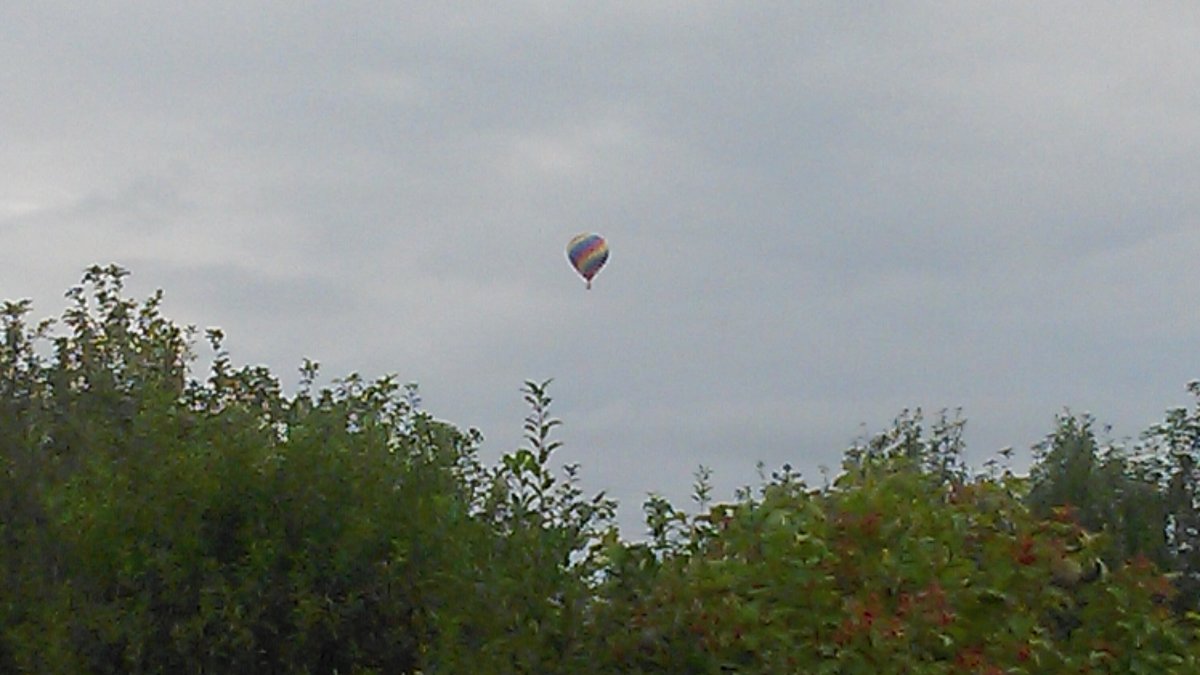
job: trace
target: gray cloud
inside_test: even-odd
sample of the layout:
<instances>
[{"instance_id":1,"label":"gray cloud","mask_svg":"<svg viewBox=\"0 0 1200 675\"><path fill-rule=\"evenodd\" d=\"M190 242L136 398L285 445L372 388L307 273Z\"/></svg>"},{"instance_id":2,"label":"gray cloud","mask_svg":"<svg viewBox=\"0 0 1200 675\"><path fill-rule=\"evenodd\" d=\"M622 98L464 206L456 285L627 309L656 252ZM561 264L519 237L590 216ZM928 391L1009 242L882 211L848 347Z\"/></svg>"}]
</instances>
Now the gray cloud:
<instances>
[{"instance_id":1,"label":"gray cloud","mask_svg":"<svg viewBox=\"0 0 1200 675\"><path fill-rule=\"evenodd\" d=\"M910 3L867 10L842 3L610 3L585 7L530 2L484 7L208 3L179 9L118 2L82 8L47 2L0 10L0 172L0 295L35 298L46 314L88 263L118 260L133 269L132 289L166 288L168 309L185 322L225 327L235 358L267 363L289 378L303 356L320 359L331 376L356 371L419 380L433 412L486 433L491 457L519 443L521 380L554 376L558 413L566 418L564 460L583 462L586 485L622 497L629 525L646 490L682 496L698 463L714 466L723 491L753 479L754 462L791 462L814 478L855 435L885 426L902 407L964 407L976 461L1005 445L1026 446L1048 431L1061 406L1088 409L1132 435L1182 399L1184 382L1195 375L1200 133L1200 67L1191 8L1173 3L1113 3L1085 10L1066 3ZM590 293L573 277L561 251L570 235L591 229L609 236L613 259Z\"/></svg>"}]
</instances>

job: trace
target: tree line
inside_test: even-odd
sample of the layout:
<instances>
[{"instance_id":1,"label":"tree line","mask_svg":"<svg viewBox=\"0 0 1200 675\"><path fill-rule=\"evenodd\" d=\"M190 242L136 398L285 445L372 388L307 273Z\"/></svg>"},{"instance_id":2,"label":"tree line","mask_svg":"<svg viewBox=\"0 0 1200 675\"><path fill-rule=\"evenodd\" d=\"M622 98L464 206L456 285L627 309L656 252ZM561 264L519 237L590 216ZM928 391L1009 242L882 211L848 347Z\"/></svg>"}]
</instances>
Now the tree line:
<instances>
[{"instance_id":1,"label":"tree line","mask_svg":"<svg viewBox=\"0 0 1200 675\"><path fill-rule=\"evenodd\" d=\"M555 470L556 426L546 382L526 382L525 444L490 466L477 457L481 437L423 413L415 386L353 375L317 387L318 366L305 361L298 391L287 394L267 367L234 365L217 329L205 333L215 358L202 377L194 375L196 335L161 315L162 292L137 302L124 294L125 269L89 268L58 319L31 322L29 301L3 303L0 322L0 673L634 673L638 672L895 673L1199 672L1200 524L1196 502L1200 407L1174 409L1132 443L1100 439L1090 417L1064 414L1036 450L1029 474L1019 476L996 462L975 473L965 464L961 417L904 412L888 429L846 450L837 477L814 487L785 464L726 502L713 502L706 469L695 473L695 508L684 509L656 496L644 503L647 537L633 542L618 536L615 501L580 490L576 465ZM1188 388L1200 402L1200 382Z\"/></svg>"}]
</instances>

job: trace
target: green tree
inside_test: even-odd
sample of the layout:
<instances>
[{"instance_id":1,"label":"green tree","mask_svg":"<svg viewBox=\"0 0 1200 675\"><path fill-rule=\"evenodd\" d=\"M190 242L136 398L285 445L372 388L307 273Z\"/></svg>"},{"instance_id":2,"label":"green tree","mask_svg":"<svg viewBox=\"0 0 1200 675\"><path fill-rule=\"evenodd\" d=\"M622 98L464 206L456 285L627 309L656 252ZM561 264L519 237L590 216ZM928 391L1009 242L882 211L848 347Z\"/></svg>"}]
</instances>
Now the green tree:
<instances>
[{"instance_id":1,"label":"green tree","mask_svg":"<svg viewBox=\"0 0 1200 675\"><path fill-rule=\"evenodd\" d=\"M1052 518L1060 511L1075 519L1092 533L1105 533L1107 545L1101 557L1108 566L1119 566L1141 555L1165 569L1172 568L1166 530L1169 513L1160 475L1154 463L1132 457L1116 445L1100 446L1093 430L1092 417L1063 414L1058 418L1056 430L1036 448L1036 461L1031 471L1031 486L1027 500L1034 513L1043 518Z\"/></svg>"},{"instance_id":2,"label":"green tree","mask_svg":"<svg viewBox=\"0 0 1200 675\"><path fill-rule=\"evenodd\" d=\"M1090 416L1062 415L1055 431L1038 447L1028 502L1035 513L1046 518L1064 510L1090 531L1107 535L1103 558L1108 567L1119 567L1142 557L1172 574L1177 591L1174 607L1182 613L1200 610L1200 502L1197 498L1197 462L1200 457L1200 407L1169 409L1163 421L1150 427L1132 453L1111 445L1102 447L1097 441ZM1187 386L1192 395L1200 398L1200 383L1194 381Z\"/></svg>"},{"instance_id":3,"label":"green tree","mask_svg":"<svg viewBox=\"0 0 1200 675\"><path fill-rule=\"evenodd\" d=\"M1108 543L1070 518L1040 519L1023 503L1028 481L1015 477L970 479L925 455L945 447L945 424L925 430L905 416L879 439L904 439L904 443L874 442L875 453L852 447L843 473L826 489L809 489L790 469L774 474L754 496L745 491L734 501L690 518L657 499L647 508L652 528L676 533L665 545L610 543L611 574L603 594L609 601L597 609L596 653L606 659L607 672L1006 673L1079 672L1195 672L1200 665L1189 627L1179 624L1165 602L1172 589L1166 577L1145 560L1088 583L1071 571L1100 555Z\"/></svg>"},{"instance_id":4,"label":"green tree","mask_svg":"<svg viewBox=\"0 0 1200 675\"><path fill-rule=\"evenodd\" d=\"M268 368L233 366L218 330L207 334L216 356L205 381L190 378L192 332L160 316L161 292L140 304L121 295L125 270L111 266L89 268L82 285L67 293L71 303L59 321L27 325L28 302L5 304L0 371L1 536L0 671L45 673L274 672L452 672L477 662L496 672L547 672L574 659L588 593L587 547L613 508L602 496L585 501L573 479L573 467L562 482L551 475L552 421L543 385L528 384L531 447L513 452L494 470L476 460L477 432L462 432L419 411L416 392L387 377L370 382L354 374L316 391L317 364L306 361L299 393L286 396Z\"/></svg>"},{"instance_id":5,"label":"green tree","mask_svg":"<svg viewBox=\"0 0 1200 675\"><path fill-rule=\"evenodd\" d=\"M1187 387L1194 400L1191 408L1180 407L1169 410L1164 420L1150 428L1143 437L1147 451L1155 465L1166 500L1166 533L1170 558L1169 567L1176 572L1179 594L1177 605L1183 611L1200 611L1200 381L1191 381Z\"/></svg>"}]
</instances>

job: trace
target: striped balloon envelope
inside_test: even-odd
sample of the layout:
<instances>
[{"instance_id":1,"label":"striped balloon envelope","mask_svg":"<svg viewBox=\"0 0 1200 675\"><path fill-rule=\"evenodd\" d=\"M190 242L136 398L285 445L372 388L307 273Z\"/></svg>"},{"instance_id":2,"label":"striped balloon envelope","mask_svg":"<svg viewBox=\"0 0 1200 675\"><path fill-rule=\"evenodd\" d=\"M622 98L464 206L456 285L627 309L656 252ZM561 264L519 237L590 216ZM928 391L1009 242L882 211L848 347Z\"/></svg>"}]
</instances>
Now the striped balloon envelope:
<instances>
[{"instance_id":1,"label":"striped balloon envelope","mask_svg":"<svg viewBox=\"0 0 1200 675\"><path fill-rule=\"evenodd\" d=\"M597 234L587 233L578 235L570 240L567 247L567 255L572 265L576 270L587 282L587 288L591 289L591 282L593 278L605 264L609 256L609 250L605 239Z\"/></svg>"}]
</instances>

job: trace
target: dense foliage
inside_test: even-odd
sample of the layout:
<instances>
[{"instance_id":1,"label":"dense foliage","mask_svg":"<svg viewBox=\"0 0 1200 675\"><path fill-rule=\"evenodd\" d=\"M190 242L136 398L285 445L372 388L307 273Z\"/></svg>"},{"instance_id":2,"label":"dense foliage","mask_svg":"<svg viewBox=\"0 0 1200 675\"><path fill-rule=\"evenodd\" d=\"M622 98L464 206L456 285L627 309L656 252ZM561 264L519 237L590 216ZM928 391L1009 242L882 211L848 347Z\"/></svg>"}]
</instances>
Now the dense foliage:
<instances>
[{"instance_id":1,"label":"dense foliage","mask_svg":"<svg viewBox=\"0 0 1200 675\"><path fill-rule=\"evenodd\" d=\"M617 536L612 501L581 494L573 467L552 471L555 447L546 383L526 382L526 445L489 467L477 458L479 438L421 412L416 390L387 377L371 382L354 375L317 389L317 365L306 362L299 391L289 396L265 367L234 367L217 330L206 335L216 354L205 380L194 379L193 334L160 315L161 292L140 303L124 297L120 267L90 269L59 320L30 324L28 302L7 302L0 314L0 673L355 673L896 672L901 673L1200 672L1194 620L1200 579L1200 520L1195 509L1200 408L1173 410L1130 449L1097 439L1090 418L1063 415L1025 478L999 468L973 476L962 461L962 419L904 414L890 429L849 449L837 478L814 489L787 466L727 503L712 504L705 470L698 472L696 515L653 497L645 504L648 537L630 542Z\"/></svg>"}]
</instances>

